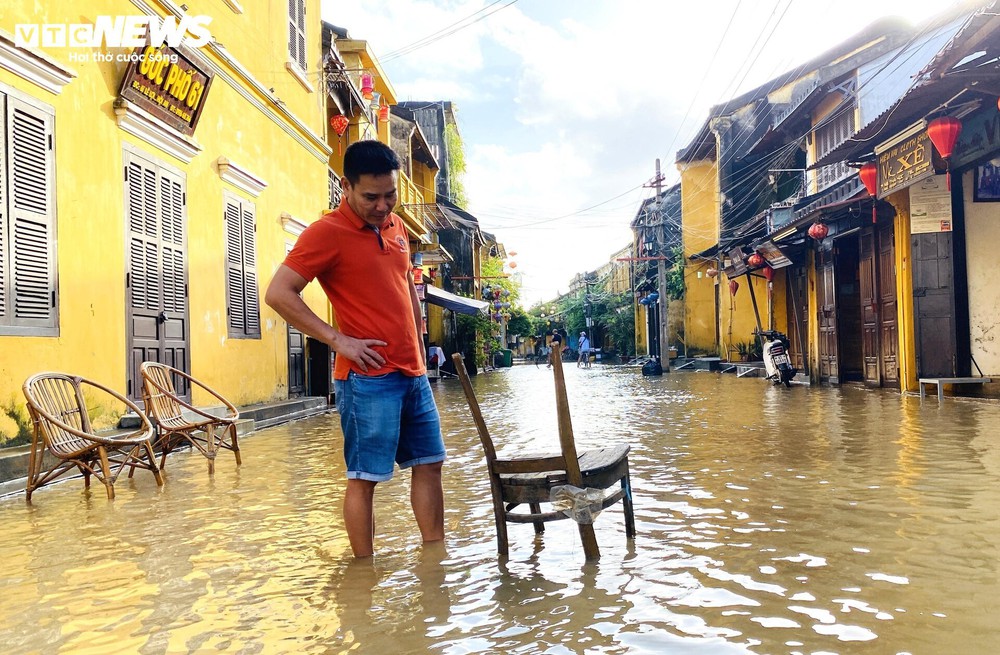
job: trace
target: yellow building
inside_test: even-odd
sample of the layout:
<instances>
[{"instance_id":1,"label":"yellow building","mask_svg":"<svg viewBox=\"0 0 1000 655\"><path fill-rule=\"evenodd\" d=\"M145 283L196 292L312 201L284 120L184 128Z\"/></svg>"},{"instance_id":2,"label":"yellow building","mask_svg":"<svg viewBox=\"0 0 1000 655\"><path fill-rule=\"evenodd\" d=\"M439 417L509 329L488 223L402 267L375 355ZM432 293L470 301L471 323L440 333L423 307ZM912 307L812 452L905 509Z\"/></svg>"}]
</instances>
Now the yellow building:
<instances>
[{"instance_id":1,"label":"yellow building","mask_svg":"<svg viewBox=\"0 0 1000 655\"><path fill-rule=\"evenodd\" d=\"M0 31L0 106L5 126L0 158L5 185L0 196L0 403L23 407L19 386L27 376L42 370L60 370L92 378L138 398L137 366L144 360L160 360L188 371L242 406L287 396L289 330L258 300L273 271L284 258L296 228L315 220L329 204L331 148L326 139L326 97L319 73L322 62L319 21L320 0L198 3L191 9L170 0L83 0L76 2L6 3ZM147 23L155 36L177 25L188 28L187 40L134 46L118 40L131 24L144 34ZM306 291L306 301L322 315L326 302L317 286ZM41 25L68 26L38 38ZM0 424L0 443L16 428ZM194 404L209 402L195 391ZM98 34L88 42L88 26Z\"/></svg>"}]
</instances>

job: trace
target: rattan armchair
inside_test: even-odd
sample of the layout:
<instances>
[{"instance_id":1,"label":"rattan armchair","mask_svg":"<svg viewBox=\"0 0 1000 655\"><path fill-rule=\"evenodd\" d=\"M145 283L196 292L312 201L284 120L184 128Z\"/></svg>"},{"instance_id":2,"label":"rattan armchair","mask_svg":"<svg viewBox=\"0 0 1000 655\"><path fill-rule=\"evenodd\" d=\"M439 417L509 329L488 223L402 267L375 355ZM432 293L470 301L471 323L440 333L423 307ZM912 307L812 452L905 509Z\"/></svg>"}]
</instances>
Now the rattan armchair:
<instances>
[{"instance_id":1,"label":"rattan armchair","mask_svg":"<svg viewBox=\"0 0 1000 655\"><path fill-rule=\"evenodd\" d=\"M131 478L136 468L151 470L159 486L163 483L150 440L154 432L152 424L136 405L116 392L100 384L81 377L58 373L40 373L29 378L24 384L23 389L33 426L33 433L26 489L28 501L35 489L52 481L75 468L83 474L86 486L90 487L90 475L94 476L105 485L109 500L115 497L114 484L121 471L128 467ZM88 387L114 398L139 416L142 426L137 430L123 435L99 434L93 429L83 390ZM46 470L44 461L46 451L57 460Z\"/></svg>"},{"instance_id":2,"label":"rattan armchair","mask_svg":"<svg viewBox=\"0 0 1000 655\"><path fill-rule=\"evenodd\" d=\"M143 398L146 410L155 421L159 437L158 444L162 453L160 468L165 467L166 457L177 444L185 441L204 455L208 460L209 474L214 473L214 464L218 450L223 448L234 452L237 465L242 464L236 428L239 412L233 404L217 392L188 374L175 368L155 362L143 362L140 367L143 384ZM225 416L217 416L184 401L176 392L174 382L175 377L184 381L190 386L200 388L210 394L224 406Z\"/></svg>"}]
</instances>

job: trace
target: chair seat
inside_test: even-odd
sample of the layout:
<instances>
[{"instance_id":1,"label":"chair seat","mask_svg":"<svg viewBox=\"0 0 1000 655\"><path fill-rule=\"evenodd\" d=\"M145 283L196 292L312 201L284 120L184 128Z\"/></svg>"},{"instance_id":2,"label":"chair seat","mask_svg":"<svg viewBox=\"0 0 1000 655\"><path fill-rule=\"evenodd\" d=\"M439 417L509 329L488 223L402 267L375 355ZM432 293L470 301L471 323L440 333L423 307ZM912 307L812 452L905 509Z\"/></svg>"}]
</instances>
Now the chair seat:
<instances>
[{"instance_id":1,"label":"chair seat","mask_svg":"<svg viewBox=\"0 0 1000 655\"><path fill-rule=\"evenodd\" d=\"M631 446L625 444L618 444L608 447L583 451L578 458L583 480L581 488L607 489L628 473L628 455ZM502 496L505 503L533 503L548 502L552 486L567 484L567 474L565 469L539 472L500 474ZM498 459L497 463L515 463L521 461L529 461L546 457L559 457L559 452L554 454L519 458Z\"/></svg>"}]
</instances>

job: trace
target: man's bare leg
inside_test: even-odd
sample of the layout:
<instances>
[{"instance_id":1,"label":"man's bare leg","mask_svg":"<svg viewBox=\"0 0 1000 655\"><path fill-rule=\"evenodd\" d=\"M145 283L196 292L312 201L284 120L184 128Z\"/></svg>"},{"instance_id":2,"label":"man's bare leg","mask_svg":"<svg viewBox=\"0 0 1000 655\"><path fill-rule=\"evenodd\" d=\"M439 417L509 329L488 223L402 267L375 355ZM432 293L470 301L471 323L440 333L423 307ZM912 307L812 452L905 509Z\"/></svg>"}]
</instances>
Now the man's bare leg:
<instances>
[{"instance_id":1,"label":"man's bare leg","mask_svg":"<svg viewBox=\"0 0 1000 655\"><path fill-rule=\"evenodd\" d=\"M376 482L358 479L348 479L344 503L344 520L351 547L355 557L360 558L373 556L374 528L374 516L373 505Z\"/></svg>"},{"instance_id":2,"label":"man's bare leg","mask_svg":"<svg viewBox=\"0 0 1000 655\"><path fill-rule=\"evenodd\" d=\"M444 507L442 483L442 462L437 463L417 465L412 468L411 479L411 505L424 542L442 541L444 537Z\"/></svg>"}]
</instances>

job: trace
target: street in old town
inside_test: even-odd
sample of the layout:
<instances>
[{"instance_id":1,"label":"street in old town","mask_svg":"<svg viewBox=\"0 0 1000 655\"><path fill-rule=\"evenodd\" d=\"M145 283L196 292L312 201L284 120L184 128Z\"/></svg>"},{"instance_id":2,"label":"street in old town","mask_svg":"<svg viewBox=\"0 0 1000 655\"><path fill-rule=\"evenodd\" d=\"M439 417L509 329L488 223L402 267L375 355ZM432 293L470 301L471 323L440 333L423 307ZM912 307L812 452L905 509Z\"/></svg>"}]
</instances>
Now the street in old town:
<instances>
[{"instance_id":1,"label":"street in old town","mask_svg":"<svg viewBox=\"0 0 1000 655\"><path fill-rule=\"evenodd\" d=\"M637 368L596 365L590 369L565 368L576 438L582 448L619 440L629 444L638 536L626 541L619 503L601 514L594 524L603 556L587 564L573 522L559 520L537 538L530 525L512 525L510 558L498 558L483 453L458 380L436 382L449 458L445 468L447 540L443 548L421 548L409 510L405 474L379 487L375 561L352 559L340 515L344 476L338 416L332 413L258 431L243 438L243 465L221 457L211 477L201 456L188 450L171 454L160 489L147 474L119 482L112 502L99 484L86 491L78 479L44 487L27 504L22 493L0 499L0 642L6 655L37 653L751 653L988 653L995 647L1000 537L1000 449L995 438L1000 409L994 401L925 397L860 387L782 386L718 373L673 371L661 377L643 377ZM522 452L553 447L556 437L553 373L543 366L517 365L473 378L486 420L502 450Z\"/></svg>"}]
</instances>

